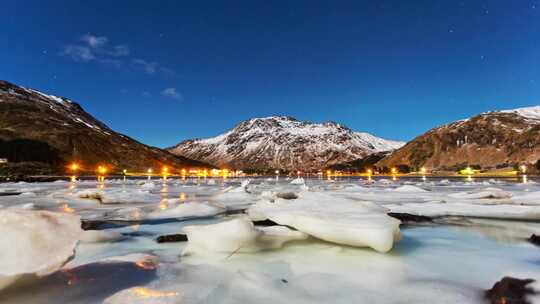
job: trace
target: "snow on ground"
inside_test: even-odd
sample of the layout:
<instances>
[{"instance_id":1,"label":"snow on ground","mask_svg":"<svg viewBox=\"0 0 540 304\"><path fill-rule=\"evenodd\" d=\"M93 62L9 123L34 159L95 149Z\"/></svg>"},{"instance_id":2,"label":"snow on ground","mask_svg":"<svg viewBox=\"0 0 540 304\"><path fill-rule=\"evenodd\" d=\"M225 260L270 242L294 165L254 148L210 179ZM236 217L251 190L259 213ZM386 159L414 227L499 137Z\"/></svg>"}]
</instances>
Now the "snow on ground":
<instances>
[{"instance_id":1,"label":"snow on ground","mask_svg":"<svg viewBox=\"0 0 540 304\"><path fill-rule=\"evenodd\" d=\"M30 281L18 281L0 292L0 303L263 303L350 303L362 299L374 303L483 303L482 292L506 275L540 279L539 249L525 240L532 234L540 234L540 185L530 178L528 184L517 180L451 179L443 180L429 178L425 182L420 179L316 179L304 178L305 185L296 185L285 179L217 179L121 180L38 183L0 183L0 212L34 214L10 221L0 215L2 236L0 240L0 276L6 277L8 268L14 274L26 272L48 274ZM359 241L382 251L378 244L387 243L396 233L395 221L384 214L386 210L443 217L430 224L401 226L401 238L387 253L344 245ZM74 218L73 213L85 220L106 221L106 226L80 234L78 221L67 231L59 226L53 229L38 214L44 211L54 211L53 218ZM241 211L250 207L250 215L258 219L268 218L296 229L280 226L254 226ZM156 243L158 235L187 233L189 242ZM27 249L20 255L11 251L24 245ZM101 198L81 197L80 193L98 194ZM79 240L73 260L69 261L74 245ZM30 220L35 214L39 220Z\"/></svg>"}]
</instances>

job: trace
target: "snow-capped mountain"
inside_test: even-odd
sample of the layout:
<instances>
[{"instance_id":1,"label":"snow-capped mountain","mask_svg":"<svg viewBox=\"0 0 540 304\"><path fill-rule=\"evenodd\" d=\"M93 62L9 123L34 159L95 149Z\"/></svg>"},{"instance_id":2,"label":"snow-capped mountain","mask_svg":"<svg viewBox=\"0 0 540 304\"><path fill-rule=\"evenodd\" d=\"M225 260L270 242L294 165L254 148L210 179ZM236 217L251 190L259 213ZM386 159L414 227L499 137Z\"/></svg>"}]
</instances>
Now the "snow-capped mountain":
<instances>
[{"instance_id":1,"label":"snow-capped mountain","mask_svg":"<svg viewBox=\"0 0 540 304\"><path fill-rule=\"evenodd\" d=\"M473 165L479 165L483 168L500 168L521 163L535 163L540 157L540 106L534 106L509 110L486 112L470 118L458 121L432 129L411 141L382 160L378 162L378 166L393 166L402 164L417 168L423 166L427 168L454 170L464 164Z\"/></svg>"},{"instance_id":2,"label":"snow-capped mountain","mask_svg":"<svg viewBox=\"0 0 540 304\"><path fill-rule=\"evenodd\" d=\"M79 104L68 99L46 94L38 91L17 86L0 79L0 158L7 158L10 162L33 161L59 166L71 161L79 161L93 169L97 163L122 168L142 170L151 166L166 164L173 166L203 166L201 163L173 155L160 149L144 145L124 135L115 132L83 110Z\"/></svg>"},{"instance_id":3,"label":"snow-capped mountain","mask_svg":"<svg viewBox=\"0 0 540 304\"><path fill-rule=\"evenodd\" d=\"M230 131L216 137L205 139L186 140L168 149L171 153L182 156L206 162L217 166L241 169L268 169L268 168L309 171L321 169L333 164L354 160L376 152L392 150L401 147L404 143L396 141L385 140L367 133L355 132L346 127L334 122L320 123L302 122L290 117L282 116L273 116L264 118L255 118L240 123Z\"/></svg>"}]
</instances>

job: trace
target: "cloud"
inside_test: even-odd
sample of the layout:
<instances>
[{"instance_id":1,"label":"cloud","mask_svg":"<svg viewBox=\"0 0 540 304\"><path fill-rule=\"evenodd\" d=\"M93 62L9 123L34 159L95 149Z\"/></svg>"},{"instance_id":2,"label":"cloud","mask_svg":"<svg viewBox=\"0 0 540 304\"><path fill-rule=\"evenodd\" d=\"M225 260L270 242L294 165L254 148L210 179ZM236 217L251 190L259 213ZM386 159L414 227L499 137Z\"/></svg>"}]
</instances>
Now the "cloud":
<instances>
[{"instance_id":1,"label":"cloud","mask_svg":"<svg viewBox=\"0 0 540 304\"><path fill-rule=\"evenodd\" d=\"M163 90L161 93L163 96L179 100L183 100L183 96L178 92L177 92L176 88L172 87L171 87Z\"/></svg>"},{"instance_id":2,"label":"cloud","mask_svg":"<svg viewBox=\"0 0 540 304\"><path fill-rule=\"evenodd\" d=\"M79 62L87 62L96 59L95 55L90 48L82 46L74 45L67 45L61 53L61 55L68 56L72 58L72 60Z\"/></svg>"},{"instance_id":3,"label":"cloud","mask_svg":"<svg viewBox=\"0 0 540 304\"><path fill-rule=\"evenodd\" d=\"M124 56L128 56L130 53L130 51L128 47L124 45L117 45L109 52L111 56L118 57Z\"/></svg>"},{"instance_id":4,"label":"cloud","mask_svg":"<svg viewBox=\"0 0 540 304\"><path fill-rule=\"evenodd\" d=\"M113 68L120 69L138 70L148 75L153 75L160 74L170 76L176 75L172 69L163 66L157 62L147 60L140 58L132 58L130 48L124 44L112 44L109 38L105 36L100 36L87 34L80 37L74 43L66 45L59 53L59 55L71 58L74 62L93 63L99 63Z\"/></svg>"},{"instance_id":5,"label":"cloud","mask_svg":"<svg viewBox=\"0 0 540 304\"><path fill-rule=\"evenodd\" d=\"M82 36L80 40L82 41L92 48L98 49L104 47L107 42L108 42L108 38L103 36L98 37L93 35L88 34L83 36Z\"/></svg>"},{"instance_id":6,"label":"cloud","mask_svg":"<svg viewBox=\"0 0 540 304\"><path fill-rule=\"evenodd\" d=\"M60 55L67 56L73 60L79 62L86 62L95 61L107 64L113 62L113 66L117 67L121 63L117 60L111 58L114 57L119 57L128 56L130 52L129 48L125 45L108 46L109 39L104 36L97 36L88 34L83 36L75 43L66 45L60 53Z\"/></svg>"},{"instance_id":7,"label":"cloud","mask_svg":"<svg viewBox=\"0 0 540 304\"><path fill-rule=\"evenodd\" d=\"M156 62L149 62L145 60L141 59L135 59L134 58L133 63L137 69L139 69L150 75L155 74L159 69L159 64Z\"/></svg>"},{"instance_id":8,"label":"cloud","mask_svg":"<svg viewBox=\"0 0 540 304\"><path fill-rule=\"evenodd\" d=\"M136 69L140 70L149 75L153 75L158 73L168 75L170 76L175 75L174 71L168 68L161 66L159 63L145 60L143 59L137 58L132 60L133 65Z\"/></svg>"}]
</instances>

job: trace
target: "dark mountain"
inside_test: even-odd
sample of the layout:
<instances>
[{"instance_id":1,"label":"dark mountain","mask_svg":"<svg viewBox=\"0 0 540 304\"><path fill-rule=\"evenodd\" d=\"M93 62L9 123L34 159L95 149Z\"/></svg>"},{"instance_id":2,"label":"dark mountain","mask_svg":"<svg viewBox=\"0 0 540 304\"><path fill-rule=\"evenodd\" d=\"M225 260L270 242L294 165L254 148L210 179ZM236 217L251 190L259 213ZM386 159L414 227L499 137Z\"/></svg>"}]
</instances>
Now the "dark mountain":
<instances>
[{"instance_id":1,"label":"dark mountain","mask_svg":"<svg viewBox=\"0 0 540 304\"><path fill-rule=\"evenodd\" d=\"M45 94L38 91L17 86L5 81L0 81L0 158L7 158L10 164L24 162L43 163L63 171L63 167L72 162L80 162L84 169L90 172L95 170L96 166L101 165L107 166L111 170L120 171L124 169L140 172L150 167L159 168L163 165L180 168L199 167L208 167L204 163L173 155L166 151L145 145L124 135L115 132L83 110L79 104L68 99Z\"/></svg>"},{"instance_id":2,"label":"dark mountain","mask_svg":"<svg viewBox=\"0 0 540 304\"><path fill-rule=\"evenodd\" d=\"M404 165L414 168L426 167L427 169L446 170L455 170L466 165L478 166L484 169L492 169L513 166L523 163L534 164L540 157L540 106L511 110L483 113L468 119L457 121L431 130L419 136L377 163L381 167L388 167Z\"/></svg>"}]
</instances>

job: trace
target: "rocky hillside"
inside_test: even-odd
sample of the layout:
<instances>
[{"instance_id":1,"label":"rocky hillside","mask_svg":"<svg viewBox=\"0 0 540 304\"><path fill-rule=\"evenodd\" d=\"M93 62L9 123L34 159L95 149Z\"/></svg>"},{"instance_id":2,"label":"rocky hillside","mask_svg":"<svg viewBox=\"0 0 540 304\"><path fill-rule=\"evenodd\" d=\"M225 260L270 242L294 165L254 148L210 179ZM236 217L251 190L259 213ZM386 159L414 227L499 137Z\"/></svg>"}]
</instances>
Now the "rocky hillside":
<instances>
[{"instance_id":1,"label":"rocky hillside","mask_svg":"<svg viewBox=\"0 0 540 304\"><path fill-rule=\"evenodd\" d=\"M115 132L83 110L79 104L68 99L45 94L38 91L17 86L4 81L0 81L0 158L7 158L10 163L30 162L34 163L39 162L61 168L71 161L81 162L88 171L93 170L99 164L118 169L144 170L150 166L156 167L166 164L170 166L185 167L201 167L206 165L183 157L175 156L163 150L142 144L124 135Z\"/></svg>"},{"instance_id":2,"label":"rocky hillside","mask_svg":"<svg viewBox=\"0 0 540 304\"><path fill-rule=\"evenodd\" d=\"M391 141L376 137L370 134L355 132L344 126L333 122L321 123L302 122L290 117L282 116L275 116L263 118L255 118L240 123L230 131L216 137L206 139L186 140L167 150L177 155L199 160L218 166L239 169L262 169L273 168L277 169L311 171L323 169L331 165L359 159L373 153L395 149L403 146L402 142Z\"/></svg>"},{"instance_id":3,"label":"rocky hillside","mask_svg":"<svg viewBox=\"0 0 540 304\"><path fill-rule=\"evenodd\" d=\"M478 165L485 169L499 168L522 163L534 164L540 157L540 106L511 110L483 113L468 119L457 121L431 130L419 136L376 164L382 167L387 166L406 165L416 169L423 166L429 169L452 170L464 165Z\"/></svg>"}]
</instances>

